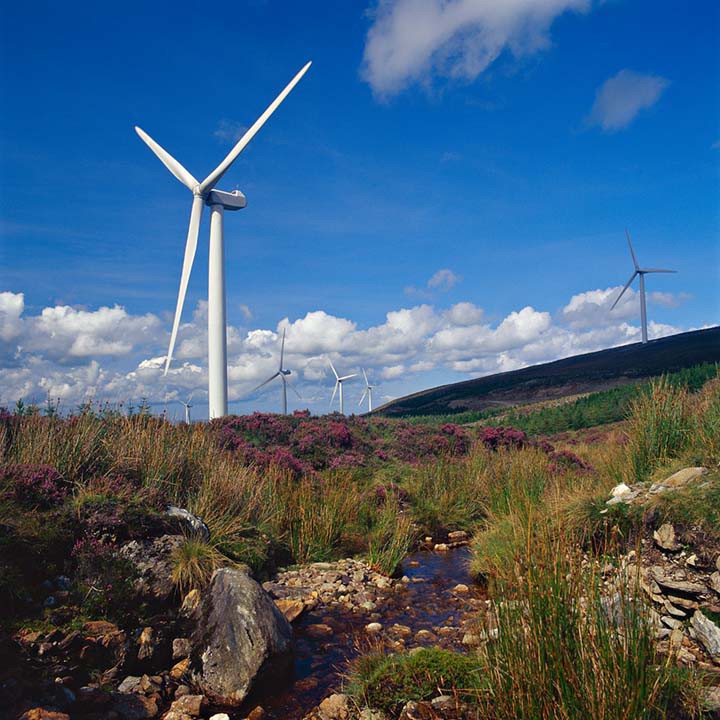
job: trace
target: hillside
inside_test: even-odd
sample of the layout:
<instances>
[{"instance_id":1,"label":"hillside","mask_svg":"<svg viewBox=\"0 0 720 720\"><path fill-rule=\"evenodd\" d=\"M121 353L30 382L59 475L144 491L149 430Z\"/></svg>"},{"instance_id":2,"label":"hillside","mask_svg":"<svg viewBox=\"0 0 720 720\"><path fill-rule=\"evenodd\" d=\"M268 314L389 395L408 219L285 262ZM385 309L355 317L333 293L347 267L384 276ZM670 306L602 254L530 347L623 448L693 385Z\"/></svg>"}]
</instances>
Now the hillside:
<instances>
[{"instance_id":1,"label":"hillside","mask_svg":"<svg viewBox=\"0 0 720 720\"><path fill-rule=\"evenodd\" d=\"M651 341L645 345L638 343L563 359L514 371L492 375L421 391L390 402L376 409L373 414L391 416L436 415L501 408L558 399L577 394L603 390L707 362L720 362L720 326L676 335Z\"/></svg>"}]
</instances>

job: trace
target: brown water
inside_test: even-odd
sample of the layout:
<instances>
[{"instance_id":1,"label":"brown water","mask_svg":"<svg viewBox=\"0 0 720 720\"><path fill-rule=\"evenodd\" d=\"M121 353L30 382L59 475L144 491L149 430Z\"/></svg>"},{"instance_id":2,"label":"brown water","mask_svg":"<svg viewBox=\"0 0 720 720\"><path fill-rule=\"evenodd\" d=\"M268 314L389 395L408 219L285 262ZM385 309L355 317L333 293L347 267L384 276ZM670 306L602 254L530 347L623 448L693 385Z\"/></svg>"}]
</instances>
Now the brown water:
<instances>
[{"instance_id":1,"label":"brown water","mask_svg":"<svg viewBox=\"0 0 720 720\"><path fill-rule=\"evenodd\" d=\"M321 607L306 613L293 624L295 639L295 652L293 668L289 678L272 678L273 686L258 689L248 699L239 713L230 717L241 718L258 705L262 706L273 720L291 720L301 718L329 694L341 688L343 675L347 670L347 663L369 643L365 625L376 620L383 625L382 637L392 641L399 637L389 630L394 623L408 627L413 632L405 638L407 648L423 645L462 649L460 623L477 615L477 607L483 596L481 588L474 584L468 570L469 551L466 547L444 552L418 552L408 556L402 564L401 575L405 575L412 581L399 590L389 592L385 599L379 599L373 615L349 612L339 607ZM332 636L325 638L312 637L309 627L316 624L326 624L334 630ZM471 588L467 593L455 593L452 588L461 583ZM420 630L429 630L433 636L416 640L415 635ZM439 627L455 628L442 633L436 632Z\"/></svg>"}]
</instances>

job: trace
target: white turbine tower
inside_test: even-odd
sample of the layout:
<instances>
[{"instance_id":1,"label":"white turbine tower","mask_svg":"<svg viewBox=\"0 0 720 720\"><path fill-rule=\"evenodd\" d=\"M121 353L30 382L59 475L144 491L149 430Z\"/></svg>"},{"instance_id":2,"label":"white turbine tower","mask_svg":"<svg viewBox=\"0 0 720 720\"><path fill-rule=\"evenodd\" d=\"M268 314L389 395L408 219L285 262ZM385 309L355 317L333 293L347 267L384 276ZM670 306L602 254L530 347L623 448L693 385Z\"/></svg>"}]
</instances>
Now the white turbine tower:
<instances>
[{"instance_id":1,"label":"white turbine tower","mask_svg":"<svg viewBox=\"0 0 720 720\"><path fill-rule=\"evenodd\" d=\"M344 414L343 395L343 383L352 378L357 376L357 373L344 376L339 376L335 368L330 360L328 360L331 368L336 378L336 381L330 402L331 407L339 388L339 408L340 414Z\"/></svg>"},{"instance_id":2,"label":"white turbine tower","mask_svg":"<svg viewBox=\"0 0 720 720\"><path fill-rule=\"evenodd\" d=\"M642 341L643 344L648 342L645 284L644 275L654 273L674 273L678 271L673 270L646 268L640 268L630 239L629 231L626 228L626 235L634 265L634 271L613 304L610 310L614 309L623 295L631 284L636 276L639 276L639 288L641 312L641 319Z\"/></svg>"},{"instance_id":3,"label":"white turbine tower","mask_svg":"<svg viewBox=\"0 0 720 720\"><path fill-rule=\"evenodd\" d=\"M229 193L213 189L218 182L264 124L304 75L310 66L309 61L296 75L265 111L247 131L221 163L202 182L198 182L185 168L141 129L135 126L137 133L173 175L193 193L193 198L178 296L172 332L164 372L166 376L171 361L189 279L196 251L203 204L211 207L208 290L208 363L209 385L209 418L216 418L227 414L226 296L225 291L223 221L223 210L239 210L246 206L246 197L238 190Z\"/></svg>"},{"instance_id":4,"label":"white turbine tower","mask_svg":"<svg viewBox=\"0 0 720 720\"><path fill-rule=\"evenodd\" d=\"M284 328L282 337L280 358L280 362L278 371L265 381L256 387L252 392L255 392L269 383L277 377L280 377L282 381L282 410L283 414L287 414L287 386L289 386L301 401L302 397L290 382L288 377L292 371L283 368L284 360L285 330Z\"/></svg>"},{"instance_id":5,"label":"white turbine tower","mask_svg":"<svg viewBox=\"0 0 720 720\"><path fill-rule=\"evenodd\" d=\"M368 402L368 412L372 412L372 391L376 386L370 385L368 380L367 375L364 369L362 369L362 373L365 381L365 388L361 397L359 401L358 405L362 404L367 394Z\"/></svg>"}]
</instances>

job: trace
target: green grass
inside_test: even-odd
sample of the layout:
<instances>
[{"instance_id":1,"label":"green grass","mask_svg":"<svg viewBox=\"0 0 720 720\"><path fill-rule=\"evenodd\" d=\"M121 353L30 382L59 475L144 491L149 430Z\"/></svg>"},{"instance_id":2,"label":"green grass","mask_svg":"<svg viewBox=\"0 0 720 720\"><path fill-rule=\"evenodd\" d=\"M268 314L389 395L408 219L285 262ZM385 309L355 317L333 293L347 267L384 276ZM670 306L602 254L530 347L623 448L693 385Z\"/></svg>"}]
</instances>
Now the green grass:
<instances>
[{"instance_id":1,"label":"green grass","mask_svg":"<svg viewBox=\"0 0 720 720\"><path fill-rule=\"evenodd\" d=\"M423 648L413 653L389 654L379 651L360 656L352 664L347 686L347 692L369 707L397 715L401 708L410 700L420 701L429 700L441 694L457 694L472 701L476 696L476 689L481 681L480 667L476 658L437 648Z\"/></svg>"}]
</instances>

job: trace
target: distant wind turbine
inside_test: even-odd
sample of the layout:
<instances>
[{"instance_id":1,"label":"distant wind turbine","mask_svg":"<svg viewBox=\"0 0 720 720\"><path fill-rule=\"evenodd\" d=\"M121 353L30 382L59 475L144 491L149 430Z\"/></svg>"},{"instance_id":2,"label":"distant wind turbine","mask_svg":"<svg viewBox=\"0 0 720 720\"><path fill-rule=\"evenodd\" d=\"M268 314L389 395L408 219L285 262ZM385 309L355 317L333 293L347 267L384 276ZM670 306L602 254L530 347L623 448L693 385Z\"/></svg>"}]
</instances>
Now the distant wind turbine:
<instances>
[{"instance_id":1,"label":"distant wind turbine","mask_svg":"<svg viewBox=\"0 0 720 720\"><path fill-rule=\"evenodd\" d=\"M361 397L359 401L358 405L362 404L367 394L368 402L368 412L372 412L372 391L376 386L370 385L368 380L367 375L364 369L362 369L362 373L365 381L365 388Z\"/></svg>"},{"instance_id":2,"label":"distant wind turbine","mask_svg":"<svg viewBox=\"0 0 720 720\"><path fill-rule=\"evenodd\" d=\"M352 378L357 376L357 373L344 376L339 376L335 368L330 360L328 360L331 368L336 378L336 381L330 402L330 407L332 406L335 396L339 388L339 408L340 414L344 414L343 395L343 383Z\"/></svg>"},{"instance_id":3,"label":"distant wind turbine","mask_svg":"<svg viewBox=\"0 0 720 720\"><path fill-rule=\"evenodd\" d=\"M654 273L674 273L678 272L674 270L647 268L640 268L630 239L629 231L626 228L626 235L634 265L634 271L611 307L611 311L615 308L621 298L633 281L636 276L639 276L639 288L641 311L641 319L642 341L643 344L648 342L645 282L644 275Z\"/></svg>"},{"instance_id":4,"label":"distant wind turbine","mask_svg":"<svg viewBox=\"0 0 720 720\"><path fill-rule=\"evenodd\" d=\"M280 377L282 381L282 413L287 415L287 386L289 386L301 401L302 397L290 382L288 377L292 371L284 369L284 354L285 336L286 332L284 328L282 337L280 359L279 368L277 372L254 389L252 392L255 392L269 383L277 377Z\"/></svg>"},{"instance_id":5,"label":"distant wind turbine","mask_svg":"<svg viewBox=\"0 0 720 720\"><path fill-rule=\"evenodd\" d=\"M174 321L164 372L166 376L172 357L189 279L196 251L202 211L205 204L211 207L208 288L208 364L209 386L209 419L227 415L227 374L226 303L224 261L223 211L238 211L246 206L246 198L238 189L230 193L216 190L215 186L255 135L304 75L310 66L309 61L296 75L236 144L222 162L200 183L176 160L139 127L135 127L136 132L173 175L193 193L193 199Z\"/></svg>"},{"instance_id":6,"label":"distant wind turbine","mask_svg":"<svg viewBox=\"0 0 720 720\"><path fill-rule=\"evenodd\" d=\"M189 403L190 398L187 399L189 400L185 402L181 400L176 401L184 406L185 414L185 423L189 425L190 423L190 409L192 406L190 402Z\"/></svg>"}]
</instances>

